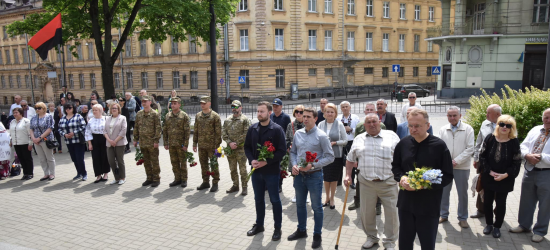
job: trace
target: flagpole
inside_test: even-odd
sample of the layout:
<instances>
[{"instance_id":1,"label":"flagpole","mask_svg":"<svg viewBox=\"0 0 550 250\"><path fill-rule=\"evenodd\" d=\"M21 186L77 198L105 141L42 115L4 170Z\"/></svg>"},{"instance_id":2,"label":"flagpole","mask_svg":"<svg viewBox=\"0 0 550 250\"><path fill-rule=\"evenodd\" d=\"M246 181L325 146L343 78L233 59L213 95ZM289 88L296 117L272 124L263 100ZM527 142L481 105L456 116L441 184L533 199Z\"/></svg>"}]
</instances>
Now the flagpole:
<instances>
[{"instance_id":1,"label":"flagpole","mask_svg":"<svg viewBox=\"0 0 550 250\"><path fill-rule=\"evenodd\" d=\"M62 82L62 86L60 87L67 86L65 80L64 63L64 54L60 53L62 52L61 48L62 49L60 45L58 43L57 48L58 46L58 52L59 50L60 54L62 60L60 60L61 72L62 76L61 80Z\"/></svg>"},{"instance_id":2,"label":"flagpole","mask_svg":"<svg viewBox=\"0 0 550 250\"><path fill-rule=\"evenodd\" d=\"M31 51L29 49L28 40L28 36L25 32L26 44L26 48L28 52L27 55L28 67L30 80L31 88L31 93L32 99L31 103L35 104L34 89L33 79L32 75L30 55ZM24 21L26 17L25 15L24 15L23 16Z\"/></svg>"}]
</instances>

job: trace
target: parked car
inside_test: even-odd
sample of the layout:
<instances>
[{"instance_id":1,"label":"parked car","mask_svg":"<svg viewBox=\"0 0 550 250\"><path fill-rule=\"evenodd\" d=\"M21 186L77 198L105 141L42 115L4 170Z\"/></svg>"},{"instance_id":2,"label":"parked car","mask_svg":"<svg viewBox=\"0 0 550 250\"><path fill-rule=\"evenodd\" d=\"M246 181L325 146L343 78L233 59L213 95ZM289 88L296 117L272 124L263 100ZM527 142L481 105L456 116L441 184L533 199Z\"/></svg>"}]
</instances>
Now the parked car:
<instances>
[{"instance_id":1,"label":"parked car","mask_svg":"<svg viewBox=\"0 0 550 250\"><path fill-rule=\"evenodd\" d=\"M411 91L412 92L416 93L417 97L428 97L430 94L430 90L424 88L418 85L414 84L410 84L408 85L398 86L399 92L401 92L403 95L405 99Z\"/></svg>"}]
</instances>

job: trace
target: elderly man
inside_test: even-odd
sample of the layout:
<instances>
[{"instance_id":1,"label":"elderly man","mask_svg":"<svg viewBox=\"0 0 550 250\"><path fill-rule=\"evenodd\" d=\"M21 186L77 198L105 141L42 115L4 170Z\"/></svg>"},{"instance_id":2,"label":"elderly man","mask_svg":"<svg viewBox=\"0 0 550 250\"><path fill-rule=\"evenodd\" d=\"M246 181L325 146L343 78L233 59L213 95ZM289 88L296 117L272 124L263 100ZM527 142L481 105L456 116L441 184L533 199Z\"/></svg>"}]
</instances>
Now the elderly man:
<instances>
[{"instance_id":1,"label":"elderly man","mask_svg":"<svg viewBox=\"0 0 550 250\"><path fill-rule=\"evenodd\" d=\"M406 121L398 125L396 133L402 139L409 135L410 133L408 123L408 121ZM406 112L407 117L412 110L417 109L419 109L416 107L409 107ZM430 125L428 130L427 132L431 135L433 135L433 129L431 125Z\"/></svg>"},{"instance_id":2,"label":"elderly man","mask_svg":"<svg viewBox=\"0 0 550 250\"><path fill-rule=\"evenodd\" d=\"M126 106L129 112L129 116L127 119L128 124L127 127L127 131L126 135L128 142L126 146L125 154L131 152L130 148L131 136L131 130L134 128L135 124L136 115L136 111L135 111L137 103L135 99L130 92L125 92Z\"/></svg>"},{"instance_id":3,"label":"elderly man","mask_svg":"<svg viewBox=\"0 0 550 250\"><path fill-rule=\"evenodd\" d=\"M385 209L384 231L385 237L383 240L383 244L386 250L393 250L398 237L398 232L399 224L396 203L397 205L398 188L392 172L392 167L391 163L394 150L400 139L393 131L381 129L379 117L377 114L371 113L365 117L365 127L367 132L361 134L356 137L347 158L346 169L346 178L344 182L346 186L350 184L352 169L357 165L359 169L358 180L359 188L356 190L361 190L361 219L363 228L367 236L367 240L362 247L367 249L372 247L379 242L378 233L376 226L376 210L371 204L377 202L379 197ZM381 145L378 147L373 147L370 145Z\"/></svg>"},{"instance_id":4,"label":"elderly man","mask_svg":"<svg viewBox=\"0 0 550 250\"><path fill-rule=\"evenodd\" d=\"M376 105L377 109L377 113L379 117L379 120L384 124L387 129L396 132L398 124L396 120L395 114L387 111L386 109L387 107L387 102L383 99L378 99Z\"/></svg>"},{"instance_id":5,"label":"elderly man","mask_svg":"<svg viewBox=\"0 0 550 250\"><path fill-rule=\"evenodd\" d=\"M321 122L325 120L323 111L324 111L325 106L328 104L328 100L324 98L323 97L320 101L320 110L318 110L318 112L316 124L317 125Z\"/></svg>"},{"instance_id":6,"label":"elderly man","mask_svg":"<svg viewBox=\"0 0 550 250\"><path fill-rule=\"evenodd\" d=\"M354 114L351 114L351 105L348 101L344 101L340 103L340 107L343 114L338 115L337 120L342 122L346 130L348 143L344 148L344 158L346 158L347 153L351 148L355 135L355 130L360 120L358 116ZM355 183L354 181L356 173L355 168L352 172L350 188L355 189Z\"/></svg>"},{"instance_id":7,"label":"elderly man","mask_svg":"<svg viewBox=\"0 0 550 250\"><path fill-rule=\"evenodd\" d=\"M533 228L532 242L540 242L544 240L544 236L547 234L550 217L550 182L550 147L548 142L550 137L550 107L543 112L542 119L544 125L535 126L529 133L521 145L521 149L522 157L526 160L521 192L518 221L519 225L509 231L513 233L529 232L531 228L537 204L538 202L539 210L537 216L537 221Z\"/></svg>"},{"instance_id":8,"label":"elderly man","mask_svg":"<svg viewBox=\"0 0 550 250\"><path fill-rule=\"evenodd\" d=\"M469 125L461 121L460 107L452 106L447 111L447 116L449 123L440 129L438 137L445 142L451 154L453 166L453 174L458 196L458 207L457 211L460 228L469 228L467 221L468 215L468 196L467 192L471 163L471 156L474 150L474 146L475 134L473 128ZM449 211L449 204L450 194L452 187L452 182L443 189L439 224L448 221Z\"/></svg>"},{"instance_id":9,"label":"elderly man","mask_svg":"<svg viewBox=\"0 0 550 250\"><path fill-rule=\"evenodd\" d=\"M407 121L407 116L406 116L408 108L412 107L416 107L420 109L422 109L422 107L420 104L416 103L416 93L414 92L410 92L408 95L408 97L409 103L403 105L402 108L401 117L401 121L402 123Z\"/></svg>"},{"instance_id":10,"label":"elderly man","mask_svg":"<svg viewBox=\"0 0 550 250\"><path fill-rule=\"evenodd\" d=\"M428 133L429 123L429 117L426 111L419 109L413 109L408 116L408 124L411 136L403 138L397 145L393 154L392 171L394 175L394 179L400 183L404 190L399 190L398 200L397 204L400 224L399 233L399 249L404 250L412 250L417 233L422 250L431 250L435 249L436 239L438 228L438 221L443 190L453 179L453 167L451 155L444 141ZM426 167L434 169L439 169L443 173L441 184L431 184L432 189L420 190L416 190L410 187L407 175L408 171L413 171L418 167Z\"/></svg>"},{"instance_id":11,"label":"elderly man","mask_svg":"<svg viewBox=\"0 0 550 250\"><path fill-rule=\"evenodd\" d=\"M35 116L36 116L36 112L34 108L29 106L26 100L22 100L20 103L21 107L24 111L23 117L24 117L30 120Z\"/></svg>"},{"instance_id":12,"label":"elderly man","mask_svg":"<svg viewBox=\"0 0 550 250\"><path fill-rule=\"evenodd\" d=\"M496 104L492 104L487 107L486 113L486 120L482 124L479 131L475 144L474 153L474 166L477 170L477 173L480 174L480 169L478 168L479 164L479 155L482 145L484 141L487 136L493 133L496 127L496 123L498 119L502 114L502 110L500 106ZM476 204L477 211L476 214L471 215L470 218L479 218L484 216L484 211L483 207L484 207L483 201L480 195L478 193Z\"/></svg>"},{"instance_id":13,"label":"elderly man","mask_svg":"<svg viewBox=\"0 0 550 250\"><path fill-rule=\"evenodd\" d=\"M14 99L15 103L12 104L10 108L9 116L13 115L13 109L17 108L21 108L21 103L20 105L21 100L21 96L19 95L15 95Z\"/></svg>"}]
</instances>

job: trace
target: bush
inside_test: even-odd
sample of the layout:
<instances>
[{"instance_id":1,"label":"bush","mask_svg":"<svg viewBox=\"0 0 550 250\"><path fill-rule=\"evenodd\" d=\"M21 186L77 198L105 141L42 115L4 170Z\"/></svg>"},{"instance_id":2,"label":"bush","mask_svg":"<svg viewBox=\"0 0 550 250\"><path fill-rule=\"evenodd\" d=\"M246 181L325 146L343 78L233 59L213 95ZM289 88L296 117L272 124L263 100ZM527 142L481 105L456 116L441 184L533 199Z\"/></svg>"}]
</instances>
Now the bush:
<instances>
[{"instance_id":1,"label":"bush","mask_svg":"<svg viewBox=\"0 0 550 250\"><path fill-rule=\"evenodd\" d=\"M482 89L482 96L472 96L469 100L471 107L466 113L465 121L475 129L476 136L483 121L486 120L486 110L489 105L494 104L499 104L502 108L502 113L510 115L515 118L517 125L518 137L520 140L524 139L529 131L535 126L542 124L542 112L546 109L550 107L550 91L543 91L534 87L530 89L526 88L524 92L511 89L507 84L502 90L502 98L495 93L490 96Z\"/></svg>"}]
</instances>

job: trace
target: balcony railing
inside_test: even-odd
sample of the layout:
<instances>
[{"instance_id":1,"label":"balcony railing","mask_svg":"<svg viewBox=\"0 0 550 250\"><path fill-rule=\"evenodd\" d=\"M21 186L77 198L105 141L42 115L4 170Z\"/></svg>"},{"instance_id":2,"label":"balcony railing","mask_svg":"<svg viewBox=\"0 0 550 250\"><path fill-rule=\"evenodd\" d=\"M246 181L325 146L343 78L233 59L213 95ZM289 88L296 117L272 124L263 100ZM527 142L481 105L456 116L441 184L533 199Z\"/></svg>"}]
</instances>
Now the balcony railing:
<instances>
[{"instance_id":1,"label":"balcony railing","mask_svg":"<svg viewBox=\"0 0 550 250\"><path fill-rule=\"evenodd\" d=\"M449 25L448 32L443 32L447 29L443 29L443 25L434 26L427 29L427 33L428 37L437 37L451 35L475 35L494 34L498 34L503 23L499 22L494 24L485 22L481 25L474 21L474 17L471 17L466 19L464 23L450 23Z\"/></svg>"}]
</instances>

